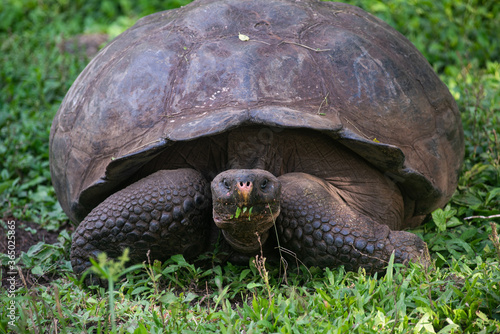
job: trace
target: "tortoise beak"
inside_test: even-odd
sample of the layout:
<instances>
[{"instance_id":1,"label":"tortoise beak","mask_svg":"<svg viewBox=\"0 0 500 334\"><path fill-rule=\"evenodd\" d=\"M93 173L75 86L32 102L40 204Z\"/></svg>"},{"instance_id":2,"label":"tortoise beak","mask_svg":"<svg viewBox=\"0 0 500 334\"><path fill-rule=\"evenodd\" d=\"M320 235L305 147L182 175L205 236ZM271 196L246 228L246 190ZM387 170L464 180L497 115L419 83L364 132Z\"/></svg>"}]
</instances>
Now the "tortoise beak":
<instances>
[{"instance_id":1,"label":"tortoise beak","mask_svg":"<svg viewBox=\"0 0 500 334\"><path fill-rule=\"evenodd\" d=\"M241 196L242 201L241 201L243 205L248 205L251 193L252 193L253 187L253 182L248 180L241 180L237 182L236 186L236 190L239 196Z\"/></svg>"}]
</instances>

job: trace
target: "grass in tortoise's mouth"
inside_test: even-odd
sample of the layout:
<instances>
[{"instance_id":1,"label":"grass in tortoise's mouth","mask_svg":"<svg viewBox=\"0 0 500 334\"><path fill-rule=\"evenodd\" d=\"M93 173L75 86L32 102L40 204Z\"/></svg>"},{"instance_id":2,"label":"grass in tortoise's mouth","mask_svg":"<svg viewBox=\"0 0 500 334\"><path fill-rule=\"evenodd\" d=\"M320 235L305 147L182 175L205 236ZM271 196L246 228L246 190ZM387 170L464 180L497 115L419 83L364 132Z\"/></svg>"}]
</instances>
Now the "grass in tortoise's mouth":
<instances>
[{"instance_id":1,"label":"grass in tortoise's mouth","mask_svg":"<svg viewBox=\"0 0 500 334\"><path fill-rule=\"evenodd\" d=\"M247 208L249 207L243 206L245 207L237 207L236 210L235 214L230 216L230 219L236 218L237 219L239 218L241 214L244 214L248 212L248 219L250 222L251 218L251 214L253 209L253 207Z\"/></svg>"},{"instance_id":2,"label":"grass in tortoise's mouth","mask_svg":"<svg viewBox=\"0 0 500 334\"><path fill-rule=\"evenodd\" d=\"M259 225L263 221L267 221L274 212L279 212L279 207L274 208L273 204L278 204L276 203L262 202L264 203L253 203L253 205L249 206L233 203L219 203L216 205L217 216L214 210L214 219L217 225L222 224L233 224L239 222L254 222Z\"/></svg>"}]
</instances>

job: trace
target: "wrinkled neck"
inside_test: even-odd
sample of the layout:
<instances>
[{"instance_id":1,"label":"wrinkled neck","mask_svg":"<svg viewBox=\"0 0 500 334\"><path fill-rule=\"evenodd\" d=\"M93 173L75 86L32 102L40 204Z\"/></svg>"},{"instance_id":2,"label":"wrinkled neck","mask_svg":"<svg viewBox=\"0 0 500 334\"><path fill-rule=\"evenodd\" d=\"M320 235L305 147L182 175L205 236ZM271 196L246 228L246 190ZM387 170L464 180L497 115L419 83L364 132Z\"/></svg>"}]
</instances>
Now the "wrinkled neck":
<instances>
[{"instance_id":1,"label":"wrinkled neck","mask_svg":"<svg viewBox=\"0 0 500 334\"><path fill-rule=\"evenodd\" d=\"M233 169L261 169L269 171L275 175L279 175L282 167L282 157L279 147L281 147L280 136L275 135L283 129L268 127L258 127L254 126L241 128L231 131L228 135L228 159L229 167Z\"/></svg>"}]
</instances>

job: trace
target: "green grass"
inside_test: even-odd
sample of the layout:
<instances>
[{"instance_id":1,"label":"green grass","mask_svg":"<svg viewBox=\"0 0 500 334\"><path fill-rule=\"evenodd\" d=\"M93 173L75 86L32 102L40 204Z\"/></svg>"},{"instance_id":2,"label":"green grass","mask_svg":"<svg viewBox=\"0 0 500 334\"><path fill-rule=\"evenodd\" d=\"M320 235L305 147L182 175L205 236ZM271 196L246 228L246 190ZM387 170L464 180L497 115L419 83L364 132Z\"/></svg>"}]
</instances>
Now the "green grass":
<instances>
[{"instance_id":1,"label":"green grass","mask_svg":"<svg viewBox=\"0 0 500 334\"><path fill-rule=\"evenodd\" d=\"M103 260L95 265L113 284L114 289L91 291L83 288L73 275L69 263L70 234L63 230L56 244L39 243L26 252L16 256L17 263L25 269L27 283L17 274L17 287L11 299L4 271L0 299L7 302L0 303L0 333L7 332L11 300L16 318L15 333L72 333L89 332L106 333L115 328L117 333L214 332L348 333L489 333L500 332L500 257L493 241L491 222L500 222L500 43L497 37L500 30L500 3L494 0L444 1L409 0L367 1L350 1L377 15L407 36L425 55L455 96L462 114L466 139L466 157L458 188L448 207L433 213L431 220L416 230L428 244L435 267L429 270L412 264L409 268L396 266L383 277L370 277L361 272L348 274L341 269L298 268L284 273L274 266L264 266L258 261L242 267L218 263L200 269L178 256L163 264L146 264L143 270L128 272L122 265ZM63 42L81 33L105 33L113 37L134 23L138 18L153 12L178 6L187 1L17 0L0 1L0 212L4 226L14 218L20 231L23 221L34 222L49 230L57 230L68 222L57 201L49 179L48 140L51 121L69 87L88 61L82 53L70 54L59 49ZM30 284L30 280L51 281L42 285ZM6 254L0 254L3 265L10 260Z\"/></svg>"}]
</instances>

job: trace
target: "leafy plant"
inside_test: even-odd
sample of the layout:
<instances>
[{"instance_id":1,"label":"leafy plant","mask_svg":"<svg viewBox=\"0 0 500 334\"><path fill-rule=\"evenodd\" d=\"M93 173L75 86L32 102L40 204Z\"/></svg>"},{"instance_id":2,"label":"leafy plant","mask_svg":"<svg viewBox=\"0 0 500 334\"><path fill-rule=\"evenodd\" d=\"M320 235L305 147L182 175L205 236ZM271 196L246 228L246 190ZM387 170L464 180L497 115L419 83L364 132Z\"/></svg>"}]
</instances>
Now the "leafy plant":
<instances>
[{"instance_id":1,"label":"leafy plant","mask_svg":"<svg viewBox=\"0 0 500 334\"><path fill-rule=\"evenodd\" d=\"M129 261L129 250L127 247L123 254L118 258L118 262L107 258L106 253L100 253L97 258L97 262L94 258L89 259L92 264L91 271L101 277L107 285L108 289L108 301L110 317L111 327L112 328L111 333L117 333L116 325L115 304L115 297L114 299L115 292L114 288L115 286L115 282L122 276L143 266L140 264L135 265L125 268L125 264ZM86 275L82 275L82 279L86 279Z\"/></svg>"},{"instance_id":2,"label":"leafy plant","mask_svg":"<svg viewBox=\"0 0 500 334\"><path fill-rule=\"evenodd\" d=\"M465 162L457 191L447 206L434 212L427 223L415 230L428 244L435 266L427 269L415 264L405 267L391 263L387 275L368 276L363 272L345 272L343 268L327 269L307 268L298 264L286 273L287 281L283 280L278 266L262 262L263 256L245 266L217 262L213 255L211 266L202 269L177 255L164 263L145 264L145 270L116 266L107 260L97 261L94 266L108 284L108 290L100 289L90 291L81 287L71 272L68 257L70 235L63 231L57 244L38 243L26 252L18 254L16 261L24 274L35 278L50 274L58 278L42 285L16 276L16 292L10 297L6 289L0 289L0 299L15 302L16 325L10 328L6 317L0 317L0 332L39 333L107 332L111 329L121 333L203 332L273 332L296 333L308 332L419 333L500 333L500 271L496 230L490 222L499 223L500 193L500 41L497 37L500 26L500 2L493 0L443 1L413 0L353 0L349 2L377 15L408 37L426 57L452 92L462 113L466 142ZM48 142L51 121L71 84L89 60L83 49L65 49L65 43L82 34L101 33L111 39L144 15L185 4L189 1L131 0L8 0L0 2L0 150L0 215L37 223L54 232L69 221L56 201L49 169ZM0 314L7 314L9 303L0 303ZM5 285L5 272L1 272L2 284Z\"/></svg>"}]
</instances>

